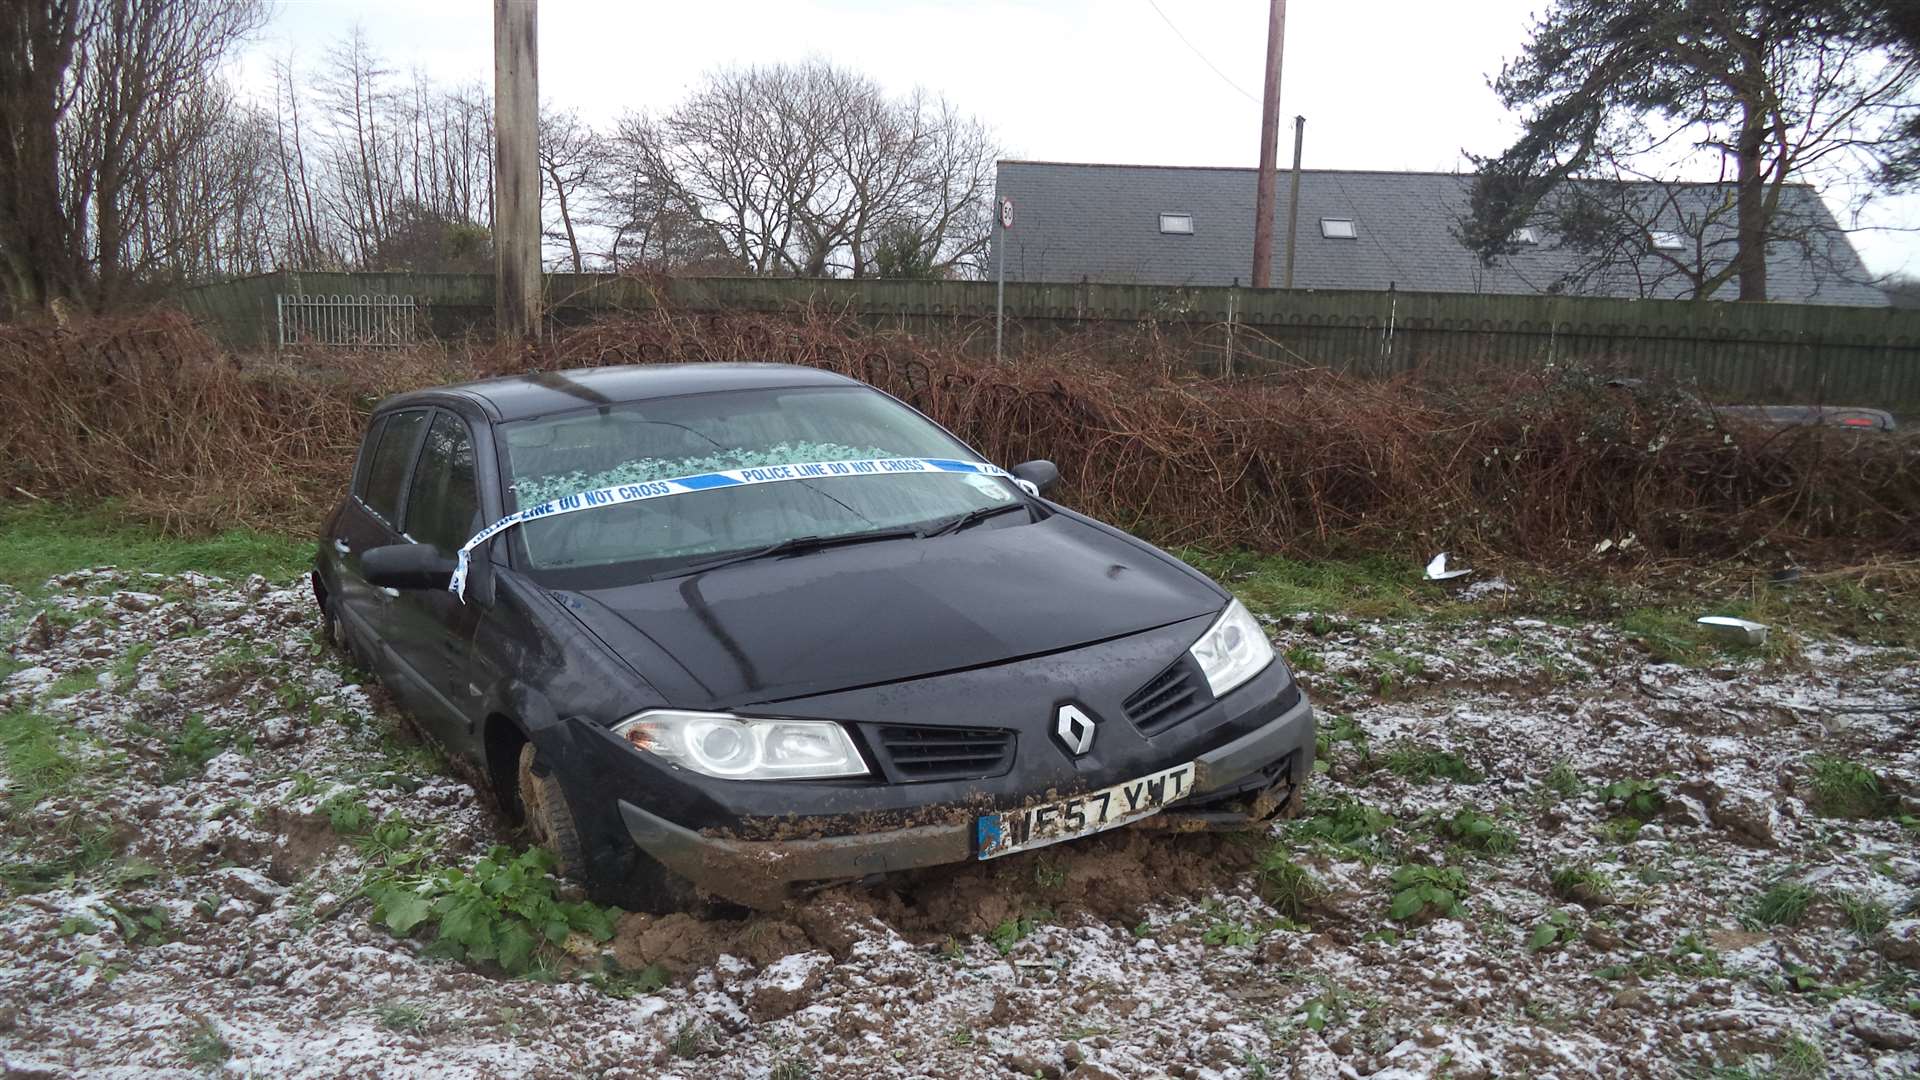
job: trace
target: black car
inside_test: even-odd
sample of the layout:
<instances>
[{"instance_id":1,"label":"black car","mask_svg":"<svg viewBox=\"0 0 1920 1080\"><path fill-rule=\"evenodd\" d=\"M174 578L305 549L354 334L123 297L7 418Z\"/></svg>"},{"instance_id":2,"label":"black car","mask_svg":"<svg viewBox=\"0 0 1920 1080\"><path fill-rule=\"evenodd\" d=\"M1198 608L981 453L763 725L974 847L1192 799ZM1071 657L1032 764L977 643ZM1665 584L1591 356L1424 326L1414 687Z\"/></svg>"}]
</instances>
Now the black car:
<instances>
[{"instance_id":1,"label":"black car","mask_svg":"<svg viewBox=\"0 0 1920 1080\"><path fill-rule=\"evenodd\" d=\"M407 393L383 402L372 416L349 493L326 523L312 586L331 635L374 670L426 728L481 771L501 803L601 897L632 907L663 911L704 893L767 908L802 888L1016 852L1139 820L1171 828L1244 828L1295 804L1315 753L1313 712L1257 622L1218 585L1161 550L1043 498L1059 471L1043 460L1002 472L917 411L865 384L817 369L731 364L608 368L500 379Z\"/></svg>"}]
</instances>

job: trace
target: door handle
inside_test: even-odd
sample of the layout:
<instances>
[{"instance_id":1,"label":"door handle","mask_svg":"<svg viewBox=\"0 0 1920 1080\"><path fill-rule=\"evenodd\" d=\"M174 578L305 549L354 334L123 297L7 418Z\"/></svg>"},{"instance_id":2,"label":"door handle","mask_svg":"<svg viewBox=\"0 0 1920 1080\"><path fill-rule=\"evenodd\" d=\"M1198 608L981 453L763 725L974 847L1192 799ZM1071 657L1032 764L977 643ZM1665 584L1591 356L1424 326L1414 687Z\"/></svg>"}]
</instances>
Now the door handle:
<instances>
[{"instance_id":1,"label":"door handle","mask_svg":"<svg viewBox=\"0 0 1920 1080\"><path fill-rule=\"evenodd\" d=\"M337 538L333 540L333 546L337 553L343 556L347 555L351 553L351 547L346 541Z\"/></svg>"}]
</instances>

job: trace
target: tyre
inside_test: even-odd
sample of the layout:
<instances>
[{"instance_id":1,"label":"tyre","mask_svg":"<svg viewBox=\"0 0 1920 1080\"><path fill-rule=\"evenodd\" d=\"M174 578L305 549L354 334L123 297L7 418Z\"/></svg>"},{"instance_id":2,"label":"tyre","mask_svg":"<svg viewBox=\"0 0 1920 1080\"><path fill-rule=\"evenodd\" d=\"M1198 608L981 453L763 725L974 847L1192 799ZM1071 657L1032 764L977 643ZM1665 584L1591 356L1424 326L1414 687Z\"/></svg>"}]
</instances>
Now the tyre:
<instances>
[{"instance_id":1,"label":"tyre","mask_svg":"<svg viewBox=\"0 0 1920 1080\"><path fill-rule=\"evenodd\" d=\"M584 831L557 777L540 766L535 746L529 741L519 748L515 792L526 826L537 844L554 855L559 873L585 885L594 901L632 911L660 914L689 910L702 902L697 889L687 880L675 874L634 845L615 815L589 822L596 827Z\"/></svg>"},{"instance_id":2,"label":"tyre","mask_svg":"<svg viewBox=\"0 0 1920 1080\"><path fill-rule=\"evenodd\" d=\"M556 779L536 764L536 748L530 742L522 745L517 766L517 792L527 827L538 844L554 856L560 874L579 877L586 867L579 835L571 809Z\"/></svg>"}]
</instances>

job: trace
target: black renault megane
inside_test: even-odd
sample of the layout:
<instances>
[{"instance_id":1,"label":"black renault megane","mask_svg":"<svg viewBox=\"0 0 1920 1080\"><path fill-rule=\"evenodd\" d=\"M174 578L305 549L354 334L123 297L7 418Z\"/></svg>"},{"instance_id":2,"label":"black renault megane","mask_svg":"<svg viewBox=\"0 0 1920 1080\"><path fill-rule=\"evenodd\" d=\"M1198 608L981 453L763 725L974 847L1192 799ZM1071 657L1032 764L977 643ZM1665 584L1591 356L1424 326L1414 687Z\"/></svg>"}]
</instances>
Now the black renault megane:
<instances>
[{"instance_id":1,"label":"black renault megane","mask_svg":"<svg viewBox=\"0 0 1920 1080\"><path fill-rule=\"evenodd\" d=\"M326 523L312 584L331 636L369 666L432 734L477 767L504 806L602 899L659 911L709 895L767 908L800 890L908 869L1003 856L1133 823L1178 829L1247 828L1296 804L1315 752L1313 712L1256 620L1220 587L1165 552L1046 499L1060 474L1045 460L1002 470L901 401L847 377L798 366L714 364L604 368L493 380L405 393L374 411L348 493Z\"/></svg>"}]
</instances>

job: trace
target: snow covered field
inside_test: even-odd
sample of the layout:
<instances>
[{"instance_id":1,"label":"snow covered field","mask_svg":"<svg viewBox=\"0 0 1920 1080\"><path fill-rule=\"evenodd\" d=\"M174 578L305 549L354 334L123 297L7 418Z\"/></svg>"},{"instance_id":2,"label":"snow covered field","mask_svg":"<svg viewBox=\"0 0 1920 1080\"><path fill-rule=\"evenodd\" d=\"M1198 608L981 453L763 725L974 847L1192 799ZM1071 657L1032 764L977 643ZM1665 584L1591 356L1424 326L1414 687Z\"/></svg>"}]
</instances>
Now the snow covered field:
<instances>
[{"instance_id":1,"label":"snow covered field","mask_svg":"<svg viewBox=\"0 0 1920 1080\"><path fill-rule=\"evenodd\" d=\"M320 1076L936 1077L1893 1076L1920 1072L1920 846L1912 819L1920 812L1920 657L1840 642L1805 642L1797 658L1725 657L1701 668L1656 663L1615 629L1487 615L1462 621L1372 624L1299 616L1272 625L1321 709L1324 763L1302 817L1255 838L1124 834L864 889L831 890L776 916L617 916L605 941L577 931L536 954L532 978L435 955L426 926L398 937L360 893L369 875L473 868L492 844L525 845L325 647L304 584L90 571L58 577L43 600L0 589L0 621L14 640L0 695L5 795L0 854L0 1058L7 1076Z\"/></svg>"}]
</instances>

